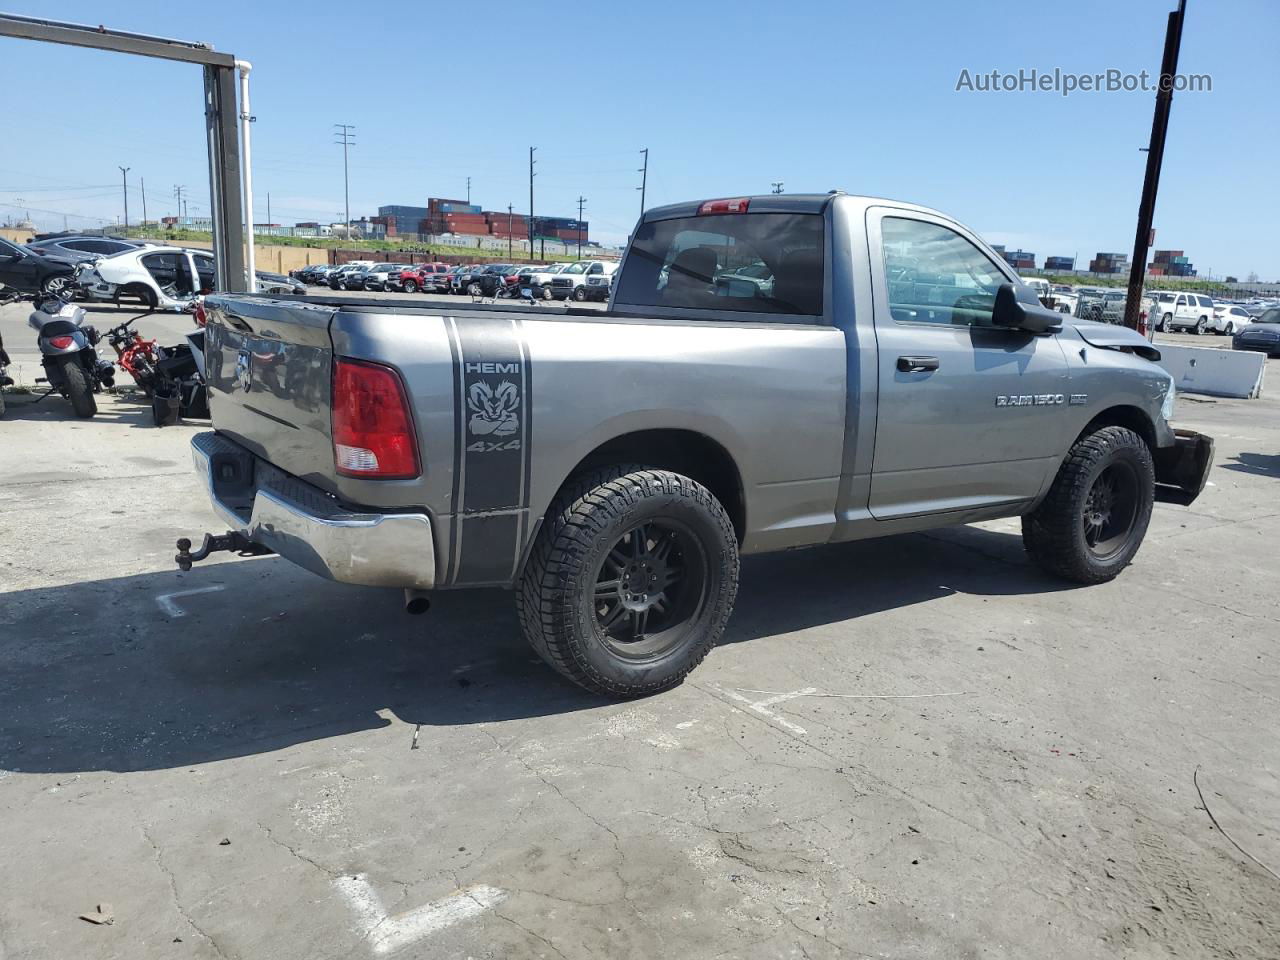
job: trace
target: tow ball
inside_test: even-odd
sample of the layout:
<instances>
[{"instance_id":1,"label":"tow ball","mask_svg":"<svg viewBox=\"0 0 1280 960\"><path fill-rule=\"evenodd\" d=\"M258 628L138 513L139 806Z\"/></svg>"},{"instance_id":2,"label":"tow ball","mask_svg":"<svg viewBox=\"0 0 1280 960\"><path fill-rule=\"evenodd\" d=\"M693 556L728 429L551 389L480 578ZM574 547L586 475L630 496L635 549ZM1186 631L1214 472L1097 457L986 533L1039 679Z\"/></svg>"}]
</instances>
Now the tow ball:
<instances>
[{"instance_id":1,"label":"tow ball","mask_svg":"<svg viewBox=\"0 0 1280 960\"><path fill-rule=\"evenodd\" d=\"M221 535L205 534L201 545L195 552L191 552L191 541L186 538L177 539L176 546L178 550L175 560L181 570L190 571L193 563L205 559L212 553L226 551L244 557L273 554L271 549L253 541L238 531L230 531Z\"/></svg>"}]
</instances>

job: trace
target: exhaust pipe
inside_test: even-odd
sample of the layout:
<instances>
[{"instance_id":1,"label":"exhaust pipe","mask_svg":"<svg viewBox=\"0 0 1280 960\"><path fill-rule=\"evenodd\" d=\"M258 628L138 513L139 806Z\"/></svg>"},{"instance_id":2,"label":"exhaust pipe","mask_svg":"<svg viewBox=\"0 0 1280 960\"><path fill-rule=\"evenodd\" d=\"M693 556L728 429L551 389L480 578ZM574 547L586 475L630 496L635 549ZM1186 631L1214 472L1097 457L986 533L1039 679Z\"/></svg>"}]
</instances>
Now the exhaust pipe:
<instances>
[{"instance_id":1,"label":"exhaust pipe","mask_svg":"<svg viewBox=\"0 0 1280 960\"><path fill-rule=\"evenodd\" d=\"M429 610L431 602L429 592L408 587L404 592L405 612L412 615L420 615L425 613Z\"/></svg>"}]
</instances>

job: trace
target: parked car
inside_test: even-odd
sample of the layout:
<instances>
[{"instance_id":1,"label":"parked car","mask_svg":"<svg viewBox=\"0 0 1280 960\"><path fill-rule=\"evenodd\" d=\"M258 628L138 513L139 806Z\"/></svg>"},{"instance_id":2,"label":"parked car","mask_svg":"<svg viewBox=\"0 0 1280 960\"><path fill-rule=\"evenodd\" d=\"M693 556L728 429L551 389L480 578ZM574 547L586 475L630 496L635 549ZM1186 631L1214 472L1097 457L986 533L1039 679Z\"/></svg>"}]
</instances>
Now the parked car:
<instances>
[{"instance_id":1,"label":"parked car","mask_svg":"<svg viewBox=\"0 0 1280 960\"><path fill-rule=\"evenodd\" d=\"M1215 332L1224 335L1232 335L1239 329L1254 321L1254 317L1242 306L1233 303L1215 302L1209 324L1209 328Z\"/></svg>"},{"instance_id":2,"label":"parked car","mask_svg":"<svg viewBox=\"0 0 1280 960\"><path fill-rule=\"evenodd\" d=\"M450 265L440 262L429 263L417 264L402 271L399 277L398 288L408 293L418 292L449 293L449 276L451 269Z\"/></svg>"},{"instance_id":3,"label":"parked car","mask_svg":"<svg viewBox=\"0 0 1280 960\"><path fill-rule=\"evenodd\" d=\"M177 247L156 247L130 250L80 265L76 268L75 282L87 299L119 303L123 299L135 300L149 309L183 309L198 295L213 290L215 281L214 258L210 252Z\"/></svg>"},{"instance_id":4,"label":"parked car","mask_svg":"<svg viewBox=\"0 0 1280 960\"><path fill-rule=\"evenodd\" d=\"M518 281L523 295L526 290L529 297L548 300L552 298L552 293L550 284L553 277L563 271L570 264L564 263L558 263L545 266L532 265L523 267L518 274Z\"/></svg>"},{"instance_id":5,"label":"parked car","mask_svg":"<svg viewBox=\"0 0 1280 960\"><path fill-rule=\"evenodd\" d=\"M327 277L328 284L332 290L349 289L362 289L363 276L355 280L356 275L360 274L368 267L373 265L375 261L362 260L349 262L330 272Z\"/></svg>"},{"instance_id":6,"label":"parked car","mask_svg":"<svg viewBox=\"0 0 1280 960\"><path fill-rule=\"evenodd\" d=\"M472 296L495 297L499 291L506 289L508 276L514 276L513 272L516 268L511 264L489 264L478 270L471 273L467 279L464 291Z\"/></svg>"},{"instance_id":7,"label":"parked car","mask_svg":"<svg viewBox=\"0 0 1280 960\"><path fill-rule=\"evenodd\" d=\"M278 293L294 295L305 295L308 291L306 284L297 278L264 271L255 271L257 292L262 293Z\"/></svg>"},{"instance_id":8,"label":"parked car","mask_svg":"<svg viewBox=\"0 0 1280 960\"><path fill-rule=\"evenodd\" d=\"M578 301L587 300L587 277L592 276L606 277L618 268L618 264L612 261L590 260L581 260L567 266L564 270L551 278L552 297L559 300L571 298Z\"/></svg>"},{"instance_id":9,"label":"parked car","mask_svg":"<svg viewBox=\"0 0 1280 960\"><path fill-rule=\"evenodd\" d=\"M330 272L337 268L326 264L308 265L297 272L296 278L310 285L327 285L327 278Z\"/></svg>"},{"instance_id":10,"label":"parked car","mask_svg":"<svg viewBox=\"0 0 1280 960\"><path fill-rule=\"evenodd\" d=\"M883 199L821 194L711 200L647 209L634 229L609 308L587 319L550 308L521 324L504 307L396 303L393 312L221 294L207 300L213 431L192 438L195 467L218 515L234 532L194 554L182 540L177 561L184 570L215 549L265 549L335 581L404 588L406 609L422 613L433 589L510 587L524 634L549 666L596 694L634 698L677 686L717 644L733 609L741 556L1017 516L1029 558L1060 579L1092 585L1114 579L1131 562L1144 539L1155 498L1191 503L1204 488L1214 449L1210 437L1173 428L1174 381L1147 340L1127 328L1069 319L1045 308L1005 262L973 232L939 212ZM729 297L715 281L729 248L739 263L748 252L776 274L770 296L745 288ZM279 349L270 371L258 369L255 353L267 331Z\"/></svg>"},{"instance_id":11,"label":"parked car","mask_svg":"<svg viewBox=\"0 0 1280 960\"><path fill-rule=\"evenodd\" d=\"M28 242L25 247L42 255L65 259L69 262L76 263L93 260L127 251L155 245L125 239L102 236L61 235Z\"/></svg>"},{"instance_id":12,"label":"parked car","mask_svg":"<svg viewBox=\"0 0 1280 960\"><path fill-rule=\"evenodd\" d=\"M449 276L449 293L460 294L466 293L472 277L483 271L484 265L461 265L452 269Z\"/></svg>"},{"instance_id":13,"label":"parked car","mask_svg":"<svg viewBox=\"0 0 1280 960\"><path fill-rule=\"evenodd\" d=\"M398 285L400 273L404 268L403 264L387 262L372 264L361 275L362 290L377 292L385 290L389 278L394 276Z\"/></svg>"},{"instance_id":14,"label":"parked car","mask_svg":"<svg viewBox=\"0 0 1280 960\"><path fill-rule=\"evenodd\" d=\"M1237 330L1232 337L1232 348L1236 350L1261 351L1272 357L1280 356L1280 308L1272 307L1253 319L1252 323Z\"/></svg>"},{"instance_id":15,"label":"parked car","mask_svg":"<svg viewBox=\"0 0 1280 960\"><path fill-rule=\"evenodd\" d=\"M1208 328L1213 312L1213 300L1207 296L1183 292L1160 291L1157 295L1160 312L1157 329L1163 332L1174 332L1180 330L1185 330L1198 335L1203 333Z\"/></svg>"},{"instance_id":16,"label":"parked car","mask_svg":"<svg viewBox=\"0 0 1280 960\"><path fill-rule=\"evenodd\" d=\"M0 284L23 293L41 293L60 296L64 294L69 296L74 290L74 265L65 259L44 255L0 238Z\"/></svg>"},{"instance_id":17,"label":"parked car","mask_svg":"<svg viewBox=\"0 0 1280 960\"><path fill-rule=\"evenodd\" d=\"M738 285L746 284L754 288L756 293L750 295L771 296L774 276L772 268L762 263L754 263L740 266L733 270L723 272L717 275L716 280L717 286L723 288L727 296L742 295L734 291ZM589 299L598 299L592 295L592 280L598 281L599 275L593 276L588 275L587 279Z\"/></svg>"}]
</instances>

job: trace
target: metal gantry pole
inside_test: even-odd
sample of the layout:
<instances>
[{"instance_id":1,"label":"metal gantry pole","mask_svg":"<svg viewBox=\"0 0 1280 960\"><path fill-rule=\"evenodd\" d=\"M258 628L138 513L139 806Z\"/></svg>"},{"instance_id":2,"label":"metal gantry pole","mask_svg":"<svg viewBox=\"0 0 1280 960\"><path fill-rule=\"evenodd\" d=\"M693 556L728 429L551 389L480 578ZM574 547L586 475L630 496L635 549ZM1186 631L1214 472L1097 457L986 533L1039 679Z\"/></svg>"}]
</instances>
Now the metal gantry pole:
<instances>
[{"instance_id":1,"label":"metal gantry pole","mask_svg":"<svg viewBox=\"0 0 1280 960\"><path fill-rule=\"evenodd\" d=\"M1173 77L1176 72L1182 34L1186 0L1179 0L1178 9L1169 13L1159 84L1156 96L1143 188L1138 214L1132 260L1124 313L1124 325L1137 330L1155 207L1171 107L1173 88Z\"/></svg>"},{"instance_id":2,"label":"metal gantry pole","mask_svg":"<svg viewBox=\"0 0 1280 960\"><path fill-rule=\"evenodd\" d=\"M581 260L582 256L583 230L582 219L584 206L587 201L584 197L580 195L577 201L579 214L578 221L578 259Z\"/></svg>"}]
</instances>

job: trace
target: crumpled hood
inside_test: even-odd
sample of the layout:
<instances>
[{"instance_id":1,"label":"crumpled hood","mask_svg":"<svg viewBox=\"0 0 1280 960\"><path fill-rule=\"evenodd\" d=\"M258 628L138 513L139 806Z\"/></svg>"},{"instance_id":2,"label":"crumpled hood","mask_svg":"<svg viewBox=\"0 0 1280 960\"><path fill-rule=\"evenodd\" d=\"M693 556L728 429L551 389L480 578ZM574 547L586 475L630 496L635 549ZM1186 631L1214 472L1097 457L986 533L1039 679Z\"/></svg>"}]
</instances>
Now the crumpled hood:
<instances>
[{"instance_id":1,"label":"crumpled hood","mask_svg":"<svg viewBox=\"0 0 1280 960\"><path fill-rule=\"evenodd\" d=\"M1134 330L1123 326L1069 317L1064 317L1064 321L1076 329L1081 337L1092 346L1104 349L1110 349L1131 352L1154 362L1160 360L1160 352L1145 337Z\"/></svg>"}]
</instances>

